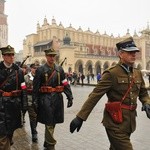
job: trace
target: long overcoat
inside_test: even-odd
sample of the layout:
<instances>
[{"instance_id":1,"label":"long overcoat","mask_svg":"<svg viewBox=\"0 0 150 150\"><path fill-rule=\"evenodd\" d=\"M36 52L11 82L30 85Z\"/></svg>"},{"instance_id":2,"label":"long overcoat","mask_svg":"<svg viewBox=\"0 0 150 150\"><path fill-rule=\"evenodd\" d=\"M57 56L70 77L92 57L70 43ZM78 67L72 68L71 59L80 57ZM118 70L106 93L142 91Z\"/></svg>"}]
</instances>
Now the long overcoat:
<instances>
[{"instance_id":1,"label":"long overcoat","mask_svg":"<svg viewBox=\"0 0 150 150\"><path fill-rule=\"evenodd\" d=\"M7 68L5 67L3 62L0 62L0 90L4 91L5 92L10 92L16 90L20 90L22 91L20 96L14 97L8 97L2 96L2 93L0 93L0 135L4 135L11 134L13 133L15 129L20 128L22 123L21 122L21 109L27 108L27 97L25 87L24 76L22 70L15 64L12 65L11 70L7 70Z\"/></svg>"},{"instance_id":2,"label":"long overcoat","mask_svg":"<svg viewBox=\"0 0 150 150\"><path fill-rule=\"evenodd\" d=\"M41 93L40 90L41 86L45 86L46 80L50 77L54 70L54 73L50 80L48 82L46 86L49 86L54 88L57 86L64 86L64 92L68 100L72 100L73 99L72 92L70 86L67 82L64 71L62 67L57 65L54 65L54 69L52 69L46 64L37 69L35 75L33 82L33 103L37 103L38 108L37 111L37 118L38 122L48 125L49 124L53 124L60 123L64 122L64 106L63 97L62 93L58 92L45 93Z\"/></svg>"}]
</instances>

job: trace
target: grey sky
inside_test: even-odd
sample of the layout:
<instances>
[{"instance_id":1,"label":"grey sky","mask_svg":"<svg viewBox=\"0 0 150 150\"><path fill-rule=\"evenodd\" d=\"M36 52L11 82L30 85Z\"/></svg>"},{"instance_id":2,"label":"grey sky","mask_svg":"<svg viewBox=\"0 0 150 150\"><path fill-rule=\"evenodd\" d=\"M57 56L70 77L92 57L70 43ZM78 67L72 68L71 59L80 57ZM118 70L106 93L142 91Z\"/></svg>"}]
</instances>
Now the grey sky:
<instances>
[{"instance_id":1,"label":"grey sky","mask_svg":"<svg viewBox=\"0 0 150 150\"><path fill-rule=\"evenodd\" d=\"M125 35L128 28L132 36L135 30L138 32L147 26L148 21L150 21L150 10L149 8L150 4L150 0L91 0L34 0L6 0L5 5L5 14L8 15L8 27L9 31L8 36L8 40L9 44L16 48L16 52L22 49L22 43L27 34L36 33L36 28L37 22L43 24L44 17L46 17L50 24L53 17L53 15L56 20L57 24L62 23L64 27L69 27L71 22L73 28L78 29L80 25L84 32L89 28L93 32L99 31L102 35L105 31L110 36L112 32L114 36L118 36L119 33L121 36Z\"/></svg>"}]
</instances>

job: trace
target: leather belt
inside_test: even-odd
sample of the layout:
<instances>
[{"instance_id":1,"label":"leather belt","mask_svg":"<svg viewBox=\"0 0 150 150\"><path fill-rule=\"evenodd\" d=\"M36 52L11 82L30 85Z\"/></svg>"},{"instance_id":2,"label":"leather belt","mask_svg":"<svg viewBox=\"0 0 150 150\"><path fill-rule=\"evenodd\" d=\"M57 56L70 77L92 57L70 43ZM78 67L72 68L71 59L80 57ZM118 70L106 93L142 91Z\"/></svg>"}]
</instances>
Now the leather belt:
<instances>
[{"instance_id":1,"label":"leather belt","mask_svg":"<svg viewBox=\"0 0 150 150\"><path fill-rule=\"evenodd\" d=\"M137 107L137 105L127 105L123 104L122 103L121 108L131 110L135 110Z\"/></svg>"},{"instance_id":2,"label":"leather belt","mask_svg":"<svg viewBox=\"0 0 150 150\"><path fill-rule=\"evenodd\" d=\"M40 89L41 94L42 93L46 93L59 92L63 92L64 91L64 87L62 86L56 86L55 88L48 86L42 86Z\"/></svg>"},{"instance_id":3,"label":"leather belt","mask_svg":"<svg viewBox=\"0 0 150 150\"><path fill-rule=\"evenodd\" d=\"M6 92L2 90L0 90L0 92L1 96L8 97L16 97L21 95L21 90L15 90L10 92Z\"/></svg>"},{"instance_id":4,"label":"leather belt","mask_svg":"<svg viewBox=\"0 0 150 150\"><path fill-rule=\"evenodd\" d=\"M27 94L32 94L32 91L34 90L30 89L27 89Z\"/></svg>"}]
</instances>

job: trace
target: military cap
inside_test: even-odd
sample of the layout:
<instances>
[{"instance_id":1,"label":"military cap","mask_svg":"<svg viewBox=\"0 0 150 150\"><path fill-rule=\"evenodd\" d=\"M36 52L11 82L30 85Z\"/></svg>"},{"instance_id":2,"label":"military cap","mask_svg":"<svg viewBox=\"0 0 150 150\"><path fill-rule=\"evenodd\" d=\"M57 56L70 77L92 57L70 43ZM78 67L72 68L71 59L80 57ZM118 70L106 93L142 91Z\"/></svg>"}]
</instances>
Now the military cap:
<instances>
[{"instance_id":1,"label":"military cap","mask_svg":"<svg viewBox=\"0 0 150 150\"><path fill-rule=\"evenodd\" d=\"M9 45L6 47L1 47L0 49L2 53L2 55L9 54L14 54L15 53L14 48Z\"/></svg>"},{"instance_id":2,"label":"military cap","mask_svg":"<svg viewBox=\"0 0 150 150\"><path fill-rule=\"evenodd\" d=\"M44 50L45 54L48 55L57 55L57 53L53 48L49 48L49 49Z\"/></svg>"},{"instance_id":3,"label":"military cap","mask_svg":"<svg viewBox=\"0 0 150 150\"><path fill-rule=\"evenodd\" d=\"M50 41L50 47L48 49L44 50L45 54L48 55L57 55L56 49L57 51L59 48L59 44L57 39L54 39Z\"/></svg>"},{"instance_id":4,"label":"military cap","mask_svg":"<svg viewBox=\"0 0 150 150\"><path fill-rule=\"evenodd\" d=\"M30 68L38 68L39 66L39 64L32 63L30 66Z\"/></svg>"},{"instance_id":5,"label":"military cap","mask_svg":"<svg viewBox=\"0 0 150 150\"><path fill-rule=\"evenodd\" d=\"M130 37L122 41L120 41L120 42L116 44L116 46L119 52L120 49L121 50L129 52L134 51L139 52L139 50L136 46L132 37Z\"/></svg>"}]
</instances>

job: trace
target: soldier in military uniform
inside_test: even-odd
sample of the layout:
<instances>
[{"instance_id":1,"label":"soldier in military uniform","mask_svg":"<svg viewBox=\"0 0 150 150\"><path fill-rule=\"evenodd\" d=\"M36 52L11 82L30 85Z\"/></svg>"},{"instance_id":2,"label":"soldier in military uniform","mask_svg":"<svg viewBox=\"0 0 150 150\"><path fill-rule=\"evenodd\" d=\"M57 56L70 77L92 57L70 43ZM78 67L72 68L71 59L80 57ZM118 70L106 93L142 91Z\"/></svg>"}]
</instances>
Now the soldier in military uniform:
<instances>
[{"instance_id":1,"label":"soldier in military uniform","mask_svg":"<svg viewBox=\"0 0 150 150\"><path fill-rule=\"evenodd\" d=\"M57 39L53 39L51 42L51 46L50 48L45 50L45 54L47 61L44 65L39 67L36 71L36 73L33 82L33 98L35 107L37 107L37 119L39 123L45 124L45 138L44 147L49 150L54 150L55 148L56 141L53 136L54 132L55 125L58 123L63 123L64 121L64 105L62 93L63 91L66 95L68 100L67 107L71 107L73 103L73 99L72 92L70 86L67 81L63 68L55 63L55 56L57 55L57 51L56 53L58 43Z\"/></svg>"},{"instance_id":2,"label":"soldier in military uniform","mask_svg":"<svg viewBox=\"0 0 150 150\"><path fill-rule=\"evenodd\" d=\"M120 108L118 112L122 115L123 119L121 122L117 123L115 122L105 107L104 111L103 120L102 122L105 127L108 138L110 142L110 150L133 150L132 143L131 145L130 139L131 133L135 132L136 124L136 118L137 114L136 110L137 104L137 99L138 97L143 106L142 109L146 111L147 117L150 118L150 98L147 91L142 75L141 71L134 67L134 63L136 59L136 52L140 52L139 51L134 42L132 36L116 44L118 51L118 53L120 60L116 65L104 71L102 77L88 98L83 105L80 111L78 112L76 117L71 121L70 126L70 132L73 133L77 128L77 132L79 131L82 125L83 121L86 121L89 115L94 107L104 94L107 94L109 104L115 104L112 102L121 102L119 108ZM121 119L118 117L120 122ZM113 114L113 112L110 113Z\"/></svg>"},{"instance_id":3,"label":"soldier in military uniform","mask_svg":"<svg viewBox=\"0 0 150 150\"><path fill-rule=\"evenodd\" d=\"M35 74L36 68L37 70L38 65L32 64L30 65L30 69L31 71L29 73L24 76L25 82L27 87L28 107L28 111L30 123L32 137L32 141L35 142L37 142L38 138L37 137L37 129L36 131L37 123L37 115L34 109L32 102L32 97L33 85L33 81Z\"/></svg>"},{"instance_id":4,"label":"soldier in military uniform","mask_svg":"<svg viewBox=\"0 0 150 150\"><path fill-rule=\"evenodd\" d=\"M17 65L13 63L14 61L14 55L15 53L14 48L9 45L5 47L0 48L0 49L2 53L3 61L0 62L0 149L3 150L10 150L10 147L12 143L13 145L12 140L13 134L16 129L21 127L21 110L27 109L27 101L26 88L24 80L23 72L22 71Z\"/></svg>"}]
</instances>

